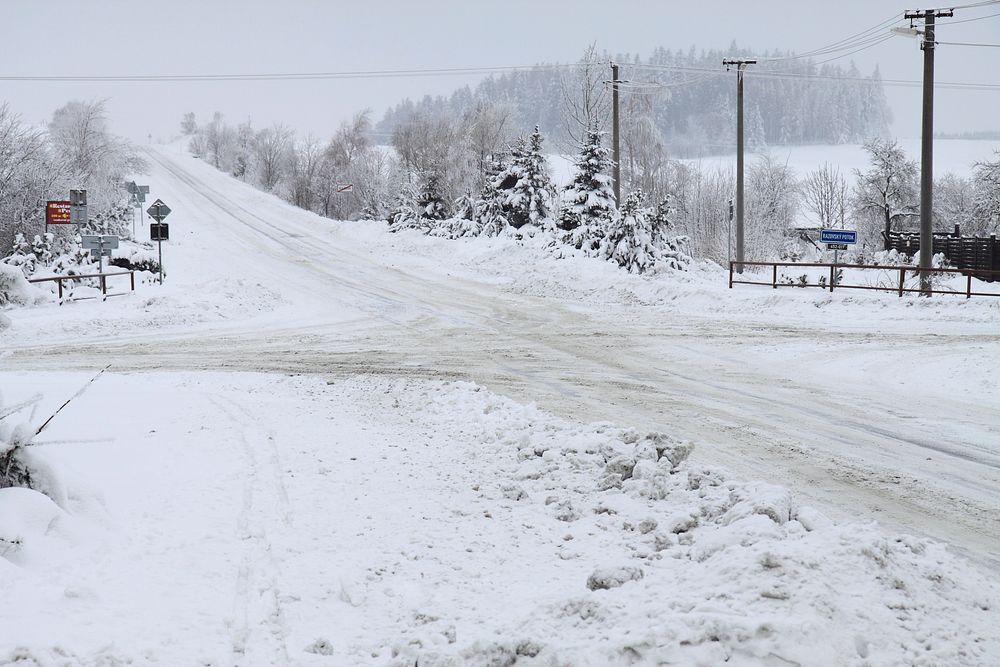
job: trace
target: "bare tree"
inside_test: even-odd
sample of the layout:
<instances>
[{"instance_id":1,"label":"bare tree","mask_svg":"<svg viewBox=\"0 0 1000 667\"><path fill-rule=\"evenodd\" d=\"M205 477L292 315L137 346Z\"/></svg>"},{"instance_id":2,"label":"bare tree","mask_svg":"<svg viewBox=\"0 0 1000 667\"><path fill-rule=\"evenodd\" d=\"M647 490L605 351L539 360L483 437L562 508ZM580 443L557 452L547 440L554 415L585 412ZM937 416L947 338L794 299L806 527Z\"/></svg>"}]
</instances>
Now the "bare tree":
<instances>
[{"instance_id":1,"label":"bare tree","mask_svg":"<svg viewBox=\"0 0 1000 667\"><path fill-rule=\"evenodd\" d=\"M631 95L626 97L622 122L622 149L623 157L622 174L623 180L629 187L643 190L651 202L659 202L666 196L669 160L664 138L652 116L653 99L647 95Z\"/></svg>"},{"instance_id":2,"label":"bare tree","mask_svg":"<svg viewBox=\"0 0 1000 667\"><path fill-rule=\"evenodd\" d=\"M588 131L606 131L611 109L611 102L606 83L610 76L609 63L600 60L595 44L591 44L586 50L577 67L560 78L560 86L563 103L563 114L566 132L573 151L586 143Z\"/></svg>"},{"instance_id":3,"label":"bare tree","mask_svg":"<svg viewBox=\"0 0 1000 667\"><path fill-rule=\"evenodd\" d=\"M802 184L802 193L807 208L815 214L821 227L828 228L837 227L843 229L845 224L848 190L846 182L837 167L824 163L820 168L810 173L804 180Z\"/></svg>"},{"instance_id":4,"label":"bare tree","mask_svg":"<svg viewBox=\"0 0 1000 667\"><path fill-rule=\"evenodd\" d=\"M467 137L469 154L475 176L475 188L477 193L482 192L486 182L492 175L492 171L502 155L507 152L511 137L514 108L510 103L500 103L480 100L464 119L464 131Z\"/></svg>"}]
</instances>

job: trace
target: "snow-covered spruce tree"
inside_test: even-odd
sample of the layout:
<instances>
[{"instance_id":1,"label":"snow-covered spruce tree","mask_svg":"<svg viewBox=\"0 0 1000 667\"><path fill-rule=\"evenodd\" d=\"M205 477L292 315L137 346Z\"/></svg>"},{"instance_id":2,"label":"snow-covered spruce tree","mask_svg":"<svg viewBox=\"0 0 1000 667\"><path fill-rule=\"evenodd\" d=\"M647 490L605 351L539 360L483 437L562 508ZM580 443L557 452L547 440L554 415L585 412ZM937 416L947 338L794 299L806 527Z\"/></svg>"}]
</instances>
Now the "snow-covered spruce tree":
<instances>
[{"instance_id":1,"label":"snow-covered spruce tree","mask_svg":"<svg viewBox=\"0 0 1000 667\"><path fill-rule=\"evenodd\" d=\"M632 273L643 273L653 268L660 256L659 251L653 242L651 211L643 205L646 197L640 189L629 194L622 206L607 227L599 248L600 256L615 263Z\"/></svg>"},{"instance_id":2,"label":"snow-covered spruce tree","mask_svg":"<svg viewBox=\"0 0 1000 667\"><path fill-rule=\"evenodd\" d=\"M685 271L692 260L686 251L688 237L675 233L673 218L676 212L671 196L667 195L656 207L651 216L651 231L653 246L658 249L660 260L669 268Z\"/></svg>"},{"instance_id":3,"label":"snow-covered spruce tree","mask_svg":"<svg viewBox=\"0 0 1000 667\"><path fill-rule=\"evenodd\" d=\"M575 160L576 174L573 180L565 189L563 206L557 226L562 232L563 240L574 247L592 254L604 236L605 229L615 214L617 209L614 197L612 177L608 173L613 165L609 150L602 145L602 133L595 130L589 130L580 153Z\"/></svg>"},{"instance_id":4,"label":"snow-covered spruce tree","mask_svg":"<svg viewBox=\"0 0 1000 667\"><path fill-rule=\"evenodd\" d=\"M38 263L43 266L47 266L51 263L53 256L53 243L54 235L51 233L45 233L42 235L35 235L32 244L32 251Z\"/></svg>"},{"instance_id":5,"label":"snow-covered spruce tree","mask_svg":"<svg viewBox=\"0 0 1000 667\"><path fill-rule=\"evenodd\" d=\"M449 236L452 238L465 238L478 236L480 232L480 225L477 220L476 213L476 202L470 193L467 192L457 199L453 206L454 215L451 221L450 232Z\"/></svg>"},{"instance_id":6,"label":"snow-covered spruce tree","mask_svg":"<svg viewBox=\"0 0 1000 667\"><path fill-rule=\"evenodd\" d=\"M425 222L418 215L417 208L417 196L411 186L407 185L402 188L397 198L396 206L387 218L389 232L397 232L406 229L425 229Z\"/></svg>"},{"instance_id":7,"label":"snow-covered spruce tree","mask_svg":"<svg viewBox=\"0 0 1000 667\"><path fill-rule=\"evenodd\" d=\"M440 175L434 170L423 175L421 179L422 185L416 200L417 211L420 217L430 221L433 227L437 222L447 218L447 207L442 192L442 183Z\"/></svg>"},{"instance_id":8,"label":"snow-covered spruce tree","mask_svg":"<svg viewBox=\"0 0 1000 667\"><path fill-rule=\"evenodd\" d=\"M19 233L15 235L11 251L9 255L0 260L2 263L19 268L26 278L34 274L37 262L31 246L25 238L23 234Z\"/></svg>"},{"instance_id":9,"label":"snow-covered spruce tree","mask_svg":"<svg viewBox=\"0 0 1000 667\"><path fill-rule=\"evenodd\" d=\"M510 224L505 211L503 193L498 190L494 183L488 181L485 185L481 197L476 201L475 218L478 228L478 235L494 237L499 236Z\"/></svg>"},{"instance_id":10,"label":"snow-covered spruce tree","mask_svg":"<svg viewBox=\"0 0 1000 667\"><path fill-rule=\"evenodd\" d=\"M554 187L548 172L546 160L542 152L542 137L537 125L529 138L528 142L512 147L512 164L498 176L497 187L504 191L504 207L510 226L517 229L529 224L542 227L551 216L554 197Z\"/></svg>"}]
</instances>

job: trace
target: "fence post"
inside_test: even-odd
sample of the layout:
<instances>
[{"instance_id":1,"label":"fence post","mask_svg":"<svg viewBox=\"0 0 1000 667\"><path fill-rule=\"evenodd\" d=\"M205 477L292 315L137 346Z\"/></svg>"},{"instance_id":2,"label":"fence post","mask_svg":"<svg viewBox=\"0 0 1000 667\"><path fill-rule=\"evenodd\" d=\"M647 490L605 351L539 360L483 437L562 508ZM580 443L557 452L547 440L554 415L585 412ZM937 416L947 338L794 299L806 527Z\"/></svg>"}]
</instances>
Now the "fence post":
<instances>
[{"instance_id":1,"label":"fence post","mask_svg":"<svg viewBox=\"0 0 1000 667\"><path fill-rule=\"evenodd\" d=\"M899 291L899 297L902 297L903 295L906 267L900 267Z\"/></svg>"},{"instance_id":2,"label":"fence post","mask_svg":"<svg viewBox=\"0 0 1000 667\"><path fill-rule=\"evenodd\" d=\"M830 281L829 290L831 293L834 291L834 287L835 265L831 265L830 270Z\"/></svg>"},{"instance_id":3,"label":"fence post","mask_svg":"<svg viewBox=\"0 0 1000 667\"><path fill-rule=\"evenodd\" d=\"M130 271L130 281L131 291L135 292L135 289L134 270Z\"/></svg>"},{"instance_id":4,"label":"fence post","mask_svg":"<svg viewBox=\"0 0 1000 667\"><path fill-rule=\"evenodd\" d=\"M62 277L57 280L58 289L59 305L62 305L63 301L63 290Z\"/></svg>"},{"instance_id":5,"label":"fence post","mask_svg":"<svg viewBox=\"0 0 1000 667\"><path fill-rule=\"evenodd\" d=\"M772 288L775 289L777 288L777 276L778 268L777 264L773 264L773 281Z\"/></svg>"},{"instance_id":6,"label":"fence post","mask_svg":"<svg viewBox=\"0 0 1000 667\"><path fill-rule=\"evenodd\" d=\"M970 273L967 277L967 299L971 298L971 292L972 274Z\"/></svg>"}]
</instances>

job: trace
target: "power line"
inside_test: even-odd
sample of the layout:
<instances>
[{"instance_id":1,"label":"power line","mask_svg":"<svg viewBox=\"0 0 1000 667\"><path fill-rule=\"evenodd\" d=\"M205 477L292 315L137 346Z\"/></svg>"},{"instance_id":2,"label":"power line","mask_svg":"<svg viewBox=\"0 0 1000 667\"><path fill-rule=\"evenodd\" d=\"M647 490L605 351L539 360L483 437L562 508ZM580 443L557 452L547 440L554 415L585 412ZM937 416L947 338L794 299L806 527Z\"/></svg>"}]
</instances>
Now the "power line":
<instances>
[{"instance_id":1,"label":"power line","mask_svg":"<svg viewBox=\"0 0 1000 667\"><path fill-rule=\"evenodd\" d=\"M568 69L586 66L582 63L569 63L565 64L544 64L524 66L472 67L468 68L439 68L396 70L371 70L324 72L251 73L247 74L185 74L163 75L51 75L0 76L0 81L21 82L25 81L42 82L122 82L239 81L302 80L410 77L481 74L523 71Z\"/></svg>"},{"instance_id":2,"label":"power line","mask_svg":"<svg viewBox=\"0 0 1000 667\"><path fill-rule=\"evenodd\" d=\"M838 41L813 50L791 56L758 58L761 62L768 61L780 61L807 58L816 55L825 55L841 50L850 49L862 42L873 37L891 24L901 22L896 13L894 15L865 30Z\"/></svg>"},{"instance_id":3,"label":"power line","mask_svg":"<svg viewBox=\"0 0 1000 667\"><path fill-rule=\"evenodd\" d=\"M942 22L939 26L947 25L947 26L983 20L1000 16L1000 13L995 13L993 14L987 15L979 17L950 21Z\"/></svg>"},{"instance_id":4,"label":"power line","mask_svg":"<svg viewBox=\"0 0 1000 667\"><path fill-rule=\"evenodd\" d=\"M956 46L979 47L985 47L1000 48L1000 44L978 43L952 42L936 41L935 44L940 45L952 45Z\"/></svg>"}]
</instances>

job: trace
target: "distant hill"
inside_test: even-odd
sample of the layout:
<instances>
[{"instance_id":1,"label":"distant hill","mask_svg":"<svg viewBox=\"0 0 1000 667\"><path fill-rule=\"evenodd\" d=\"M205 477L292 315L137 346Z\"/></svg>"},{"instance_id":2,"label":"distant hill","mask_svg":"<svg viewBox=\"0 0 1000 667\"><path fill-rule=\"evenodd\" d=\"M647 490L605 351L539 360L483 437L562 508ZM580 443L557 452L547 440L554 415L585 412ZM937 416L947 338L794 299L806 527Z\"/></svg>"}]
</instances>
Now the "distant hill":
<instances>
[{"instance_id":1,"label":"distant hill","mask_svg":"<svg viewBox=\"0 0 1000 667\"><path fill-rule=\"evenodd\" d=\"M759 57L760 63L747 68L745 78L746 130L748 144L758 148L768 145L857 143L868 137L887 134L891 115L877 68L871 75L864 75L854 67L819 63L778 52ZM620 79L631 82L622 87L622 105L651 119L673 157L690 157L723 151L735 144L736 73L726 72L721 63L724 58L746 58L754 56L733 46L727 51L672 51L662 47L645 59L625 55L613 57L621 65ZM447 113L460 117L481 100L510 102L516 110L518 130L526 133L537 123L554 146L568 139L563 117L565 79L573 69L541 64L535 68L489 76L473 88L463 86L447 97L426 97L416 102L406 99L387 111L375 127L376 134L386 142L395 127L420 112ZM605 53L600 62L608 63L613 58Z\"/></svg>"}]
</instances>

